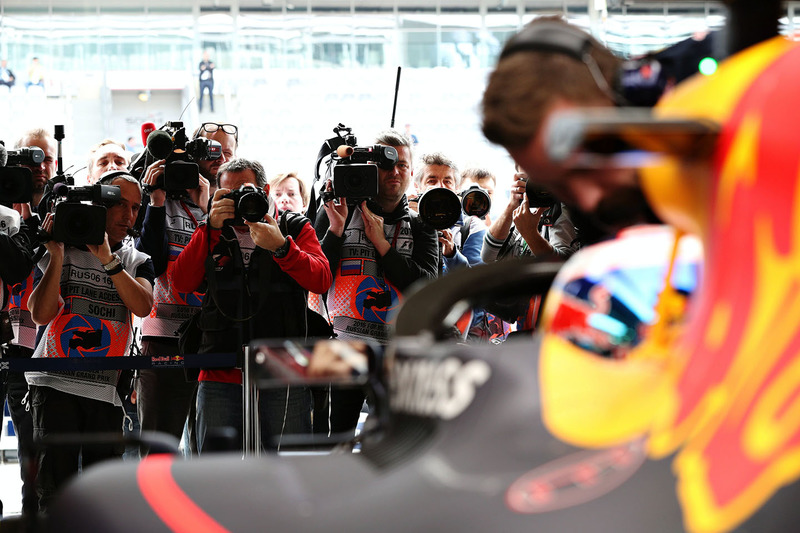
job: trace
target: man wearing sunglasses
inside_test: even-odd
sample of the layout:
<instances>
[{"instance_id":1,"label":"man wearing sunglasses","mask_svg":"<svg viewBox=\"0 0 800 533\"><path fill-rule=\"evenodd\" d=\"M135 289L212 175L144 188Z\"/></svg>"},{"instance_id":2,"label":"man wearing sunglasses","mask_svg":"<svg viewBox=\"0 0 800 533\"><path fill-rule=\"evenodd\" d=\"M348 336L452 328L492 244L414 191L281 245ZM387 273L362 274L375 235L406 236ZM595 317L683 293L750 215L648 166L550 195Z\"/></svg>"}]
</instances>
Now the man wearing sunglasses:
<instances>
[{"instance_id":1,"label":"man wearing sunglasses","mask_svg":"<svg viewBox=\"0 0 800 533\"><path fill-rule=\"evenodd\" d=\"M212 160L200 160L198 163L200 174L210 182L211 188L211 197L217 188L217 174L220 167L227 162L235 157L238 146L238 127L233 124L209 122L204 122L194 133L193 138L203 137L220 142L222 149L221 155L218 159Z\"/></svg>"}]
</instances>

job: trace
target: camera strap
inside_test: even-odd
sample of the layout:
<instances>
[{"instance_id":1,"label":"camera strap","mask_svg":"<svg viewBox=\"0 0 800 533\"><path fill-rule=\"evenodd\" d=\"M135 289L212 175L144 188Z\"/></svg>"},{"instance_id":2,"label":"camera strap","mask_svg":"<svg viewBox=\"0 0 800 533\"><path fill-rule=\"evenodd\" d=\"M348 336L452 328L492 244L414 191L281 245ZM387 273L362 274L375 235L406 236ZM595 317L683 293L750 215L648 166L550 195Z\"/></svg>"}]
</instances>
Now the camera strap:
<instances>
[{"instance_id":1,"label":"camera strap","mask_svg":"<svg viewBox=\"0 0 800 533\"><path fill-rule=\"evenodd\" d=\"M194 229L198 227L198 222L197 220L183 200L180 200L180 204L182 208L190 219L191 219L194 225Z\"/></svg>"},{"instance_id":2,"label":"camera strap","mask_svg":"<svg viewBox=\"0 0 800 533\"><path fill-rule=\"evenodd\" d=\"M384 291L388 290L387 284L383 270L380 266L380 262L376 261L376 271L379 276L378 280L382 287ZM391 240L390 244L391 248L395 248L396 250L396 245L400 230L400 226L403 220L398 220L394 225L394 234ZM377 250L376 253L377 256Z\"/></svg>"},{"instance_id":3,"label":"camera strap","mask_svg":"<svg viewBox=\"0 0 800 533\"><path fill-rule=\"evenodd\" d=\"M214 305L223 317L234 322L245 322L251 320L260 313L267 299L268 288L270 280L269 269L262 269L267 272L261 272L259 277L261 288L257 308L250 316L231 316L223 310L219 300L219 281L217 277L216 266L213 255L213 251L210 251L205 262L206 276L208 283L208 289L207 293L211 299ZM249 277L241 255L241 251L237 240L234 234L233 241L225 240L230 257L234 264L234 268L241 273L243 281L243 286L247 294L240 295L239 298L251 302ZM235 250L232 249L233 243L235 243Z\"/></svg>"}]
</instances>

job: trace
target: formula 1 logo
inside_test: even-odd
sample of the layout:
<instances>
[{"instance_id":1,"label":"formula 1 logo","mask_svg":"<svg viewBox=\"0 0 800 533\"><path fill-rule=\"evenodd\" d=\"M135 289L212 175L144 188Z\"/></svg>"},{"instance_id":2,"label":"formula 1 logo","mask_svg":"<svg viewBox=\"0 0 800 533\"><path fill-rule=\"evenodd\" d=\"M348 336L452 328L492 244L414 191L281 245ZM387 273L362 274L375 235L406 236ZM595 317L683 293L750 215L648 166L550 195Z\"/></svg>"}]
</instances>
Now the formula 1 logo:
<instances>
[{"instance_id":1,"label":"formula 1 logo","mask_svg":"<svg viewBox=\"0 0 800 533\"><path fill-rule=\"evenodd\" d=\"M399 298L397 292L391 287L385 288L379 284L375 278L368 277L359 284L355 294L355 301L356 311L360 313L362 319L371 322L387 323L387 316L399 305Z\"/></svg>"},{"instance_id":2,"label":"formula 1 logo","mask_svg":"<svg viewBox=\"0 0 800 533\"><path fill-rule=\"evenodd\" d=\"M101 319L85 316L73 316L63 328L59 338L59 348L63 357L105 357L109 352L111 341L111 336L108 327Z\"/></svg>"}]
</instances>

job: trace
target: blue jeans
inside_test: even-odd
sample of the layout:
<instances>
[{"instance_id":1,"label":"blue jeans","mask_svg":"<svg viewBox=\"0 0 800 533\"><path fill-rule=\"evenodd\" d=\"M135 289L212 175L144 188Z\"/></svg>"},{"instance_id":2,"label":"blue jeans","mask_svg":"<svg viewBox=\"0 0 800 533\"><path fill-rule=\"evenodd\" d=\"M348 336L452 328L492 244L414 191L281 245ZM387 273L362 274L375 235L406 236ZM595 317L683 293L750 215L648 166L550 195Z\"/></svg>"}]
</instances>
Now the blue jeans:
<instances>
[{"instance_id":1,"label":"blue jeans","mask_svg":"<svg viewBox=\"0 0 800 533\"><path fill-rule=\"evenodd\" d=\"M238 450L242 450L243 414L242 385L208 381L201 381L198 388L196 429L198 452L232 448L220 444L220 441L207 438L220 435L227 427L234 430L235 443L230 443ZM265 448L275 447L271 442L282 435L311 433L311 394L308 388L294 386L285 388L262 390L259 396L259 411L261 426L261 440Z\"/></svg>"},{"instance_id":2,"label":"blue jeans","mask_svg":"<svg viewBox=\"0 0 800 533\"><path fill-rule=\"evenodd\" d=\"M198 103L199 111L202 111L203 107L204 92L208 91L210 107L211 112L215 111L214 110L214 84L213 80L200 80L200 91Z\"/></svg>"}]
</instances>

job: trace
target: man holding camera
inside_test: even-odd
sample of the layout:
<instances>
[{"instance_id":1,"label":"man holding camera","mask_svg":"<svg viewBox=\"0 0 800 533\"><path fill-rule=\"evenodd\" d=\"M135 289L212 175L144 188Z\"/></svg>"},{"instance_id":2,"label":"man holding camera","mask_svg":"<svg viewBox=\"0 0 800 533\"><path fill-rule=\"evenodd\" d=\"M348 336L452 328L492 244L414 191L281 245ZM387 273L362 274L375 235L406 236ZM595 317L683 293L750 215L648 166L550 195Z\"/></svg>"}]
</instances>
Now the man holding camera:
<instances>
[{"instance_id":1,"label":"man holding camera","mask_svg":"<svg viewBox=\"0 0 800 533\"><path fill-rule=\"evenodd\" d=\"M146 317L152 306L153 265L148 256L123 243L135 221L141 204L142 194L140 183L125 171L113 171L101 177L99 184L119 186L121 199L106 207L106 224L103 242L99 245L69 246L51 240L46 243L47 253L39 264L44 273L39 284L30 296L29 305L33 319L39 325L47 326L33 357L109 357L126 355L132 339L131 313ZM114 433L122 435L123 411L117 387L120 371L26 372L29 385L35 436L40 440L62 434ZM57 489L72 475L98 461L121 456L124 449L119 444L106 442L80 447L57 445L43 447L38 455L39 468L37 482L40 510L45 512ZM58 222L50 212L43 221L42 229L51 236Z\"/></svg>"},{"instance_id":2,"label":"man holding camera","mask_svg":"<svg viewBox=\"0 0 800 533\"><path fill-rule=\"evenodd\" d=\"M516 173L507 207L497 218L485 234L481 254L482 260L487 263L507 258L530 257L545 259L559 258L565 260L578 250L580 244L576 228L570 218L568 208L556 200L549 206L531 207L526 190L528 178L524 173ZM529 331L534 330L542 300L538 295L523 302L506 302L491 308L492 312L500 316L507 322L517 322L517 331Z\"/></svg>"},{"instance_id":3,"label":"man holding camera","mask_svg":"<svg viewBox=\"0 0 800 533\"><path fill-rule=\"evenodd\" d=\"M442 230L439 234L439 241L442 253L442 274L455 268L466 267L481 263L481 249L483 241L483 236L486 230L485 225L475 216L465 217L461 214L457 223L451 228ZM460 187L461 177L457 167L453 161L440 152L423 155L421 166L417 172L417 188L423 194L430 190L440 188L446 189L456 194Z\"/></svg>"},{"instance_id":4,"label":"man holding camera","mask_svg":"<svg viewBox=\"0 0 800 533\"><path fill-rule=\"evenodd\" d=\"M322 247L329 261L334 281L326 296L325 307L338 338L345 340L366 340L387 345L390 335L391 314L398 308L403 291L416 281L436 278L438 268L438 245L436 232L421 221L416 213L409 210L405 193L412 178L412 149L410 140L395 130L388 130L377 136L376 144L395 147L398 159L390 170L378 168L378 197L349 207L346 198L325 202L315 224L316 235L321 236ZM333 432L349 431L356 427L364 396L360 391L332 391L330 427Z\"/></svg>"},{"instance_id":5,"label":"man holding camera","mask_svg":"<svg viewBox=\"0 0 800 533\"><path fill-rule=\"evenodd\" d=\"M205 282L207 290L201 306L199 321L200 353L241 352L242 346L257 338L307 338L311 336L307 292L324 293L331 284L330 267L312 227L306 218L296 213L286 212L279 217L274 203L269 201L267 180L262 164L244 159L233 159L219 168L219 189L215 190L207 222L200 225L183 251L176 259L173 274L174 287L179 291L194 292ZM210 435L227 427L242 431L242 375L239 369L204 369L200 371L197 401L197 439L200 452L213 450ZM265 444L286 433L306 433L310 431L310 394L306 388L291 387L284 390L268 390L261 393L262 440Z\"/></svg>"},{"instance_id":6,"label":"man holding camera","mask_svg":"<svg viewBox=\"0 0 800 533\"><path fill-rule=\"evenodd\" d=\"M521 172L516 174L508 204L486 233L481 256L485 262L491 262L504 257L514 257L531 256L541 258L555 258L566 259L578 249L579 245L576 230L570 219L567 207L561 204L546 206L531 207L526 190L528 179L527 175ZM543 216L553 213L559 215L553 220L542 220Z\"/></svg>"},{"instance_id":7,"label":"man holding camera","mask_svg":"<svg viewBox=\"0 0 800 533\"><path fill-rule=\"evenodd\" d=\"M202 137L219 142L221 146L221 155L218 159L202 160L198 161L198 165L202 176L209 181L211 194L217 189L218 185L217 178L220 167L235 157L238 146L238 127L233 124L209 122L204 122L194 133L193 138Z\"/></svg>"},{"instance_id":8,"label":"man holding camera","mask_svg":"<svg viewBox=\"0 0 800 533\"><path fill-rule=\"evenodd\" d=\"M179 292L174 288L172 272L175 260L187 244L198 225L206 220L209 195L209 182L202 175L198 176L198 187L178 192L164 190L166 160L157 160L147 168L142 179L143 186L149 193L149 202L146 207L140 235L136 242L136 249L151 256L156 277L154 289L154 305L149 315L142 320L142 355L172 356L181 354L178 344L178 328L198 311L203 298L203 292ZM136 383L136 403L141 430L166 432L180 439L193 397L195 386L194 381L189 381L183 369L140 369Z\"/></svg>"},{"instance_id":9,"label":"man holding camera","mask_svg":"<svg viewBox=\"0 0 800 533\"><path fill-rule=\"evenodd\" d=\"M31 170L33 183L33 198L28 212L22 211L21 214L26 220L30 215L30 209L35 208L39 203L44 193L45 187L48 181L56 175L57 151L56 141L50 133L43 129L34 129L25 133L19 138L15 144L16 149L27 147L37 147L43 150L45 157L41 163L29 165L23 165Z\"/></svg>"},{"instance_id":10,"label":"man holding camera","mask_svg":"<svg viewBox=\"0 0 800 533\"><path fill-rule=\"evenodd\" d=\"M22 509L29 514L35 514L38 507L36 492L33 481L28 474L29 464L34 452L33 439L33 423L30 412L23 401L28 392L28 385L22 373L2 372L3 389L0 393L0 404L4 398L7 401L18 440L18 454L23 482L23 494ZM43 195L46 183L56 174L57 151L55 138L44 129L33 129L23 134L15 144L15 148L38 147L44 151L44 159L39 164L22 164L31 171L32 189L32 198L30 203L15 204L14 208L19 212L24 221L24 226L31 234L25 238L36 248L36 237L33 233L38 229L39 219L32 216ZM32 318L28 305L29 296L34 288L34 269L32 263L24 279L19 282L7 285L9 291L8 316L13 336L3 348L3 358L31 358L36 344L37 328ZM12 258L4 253L2 256L8 258L13 265Z\"/></svg>"}]
</instances>

